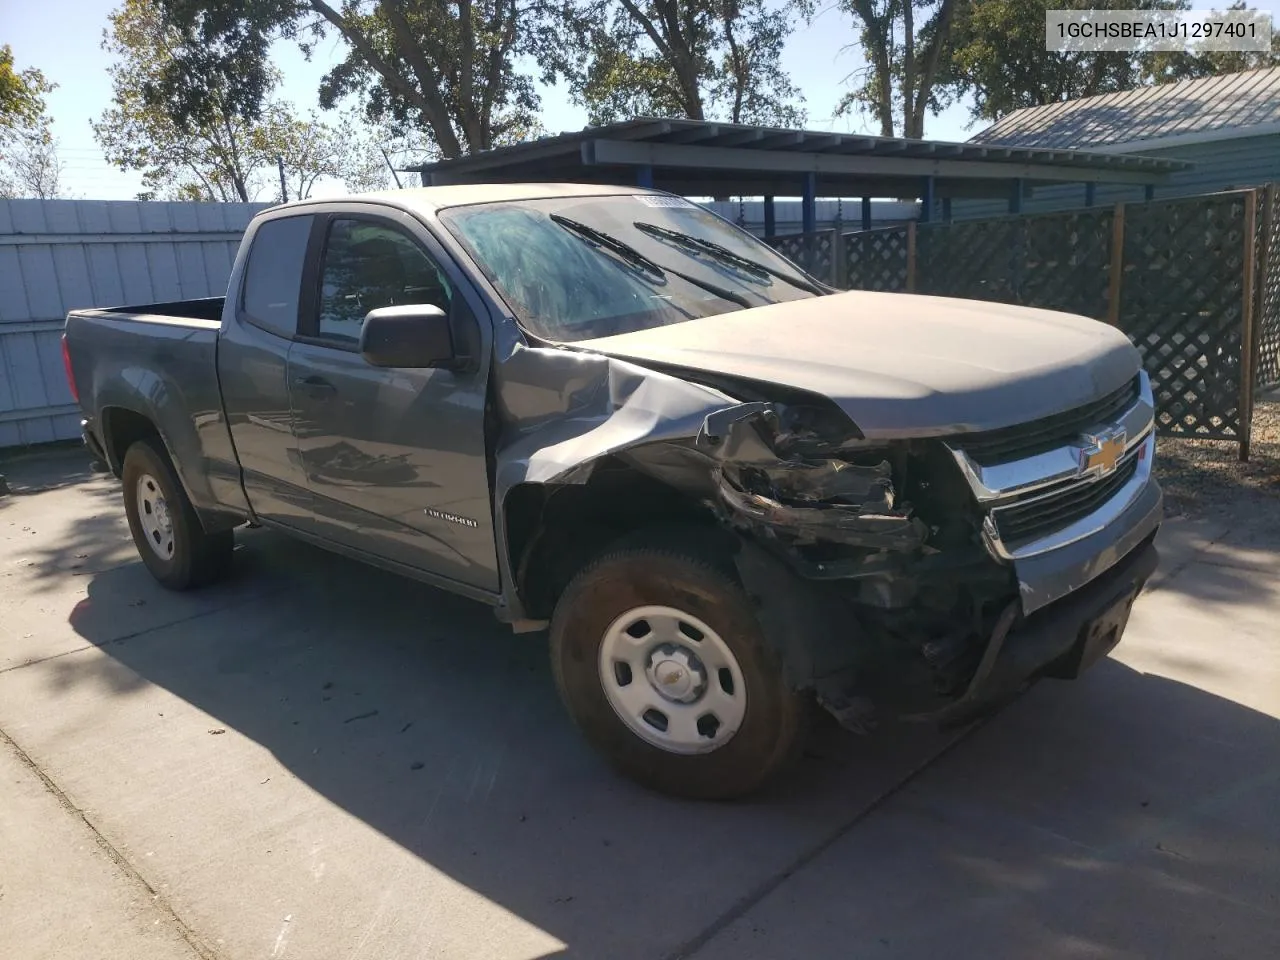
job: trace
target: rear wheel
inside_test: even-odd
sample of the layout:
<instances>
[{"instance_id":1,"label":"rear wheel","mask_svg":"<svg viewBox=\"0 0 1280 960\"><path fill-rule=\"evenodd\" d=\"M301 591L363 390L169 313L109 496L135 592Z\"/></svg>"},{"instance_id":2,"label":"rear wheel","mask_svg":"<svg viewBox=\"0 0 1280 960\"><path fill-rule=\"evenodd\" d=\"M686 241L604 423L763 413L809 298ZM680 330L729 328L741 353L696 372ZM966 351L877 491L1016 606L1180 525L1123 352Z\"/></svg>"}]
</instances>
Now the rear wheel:
<instances>
[{"instance_id":1,"label":"rear wheel","mask_svg":"<svg viewBox=\"0 0 1280 960\"><path fill-rule=\"evenodd\" d=\"M558 602L550 630L553 670L561 697L587 739L622 772L646 786L671 794L708 799L740 797L759 788L791 759L801 743L805 698L787 687L778 658L763 637L748 598L727 569L693 548L674 545L625 547L608 553L579 573Z\"/></svg>"},{"instance_id":2,"label":"rear wheel","mask_svg":"<svg viewBox=\"0 0 1280 960\"><path fill-rule=\"evenodd\" d=\"M229 569L235 538L230 530L209 533L204 530L167 454L159 440L148 438L136 442L129 447L124 458L122 474L126 512L131 533L142 560L154 577L166 588L182 590L206 584L219 578Z\"/></svg>"}]
</instances>

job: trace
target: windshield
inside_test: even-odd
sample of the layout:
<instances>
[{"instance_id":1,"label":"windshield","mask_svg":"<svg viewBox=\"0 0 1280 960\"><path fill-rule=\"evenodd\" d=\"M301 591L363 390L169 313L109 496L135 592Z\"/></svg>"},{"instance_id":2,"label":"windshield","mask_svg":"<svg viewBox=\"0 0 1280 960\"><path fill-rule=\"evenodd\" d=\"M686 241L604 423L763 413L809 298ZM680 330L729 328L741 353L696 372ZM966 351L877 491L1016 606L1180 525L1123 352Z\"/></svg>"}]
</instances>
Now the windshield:
<instances>
[{"instance_id":1,"label":"windshield","mask_svg":"<svg viewBox=\"0 0 1280 960\"><path fill-rule=\"evenodd\" d=\"M568 342L651 328L691 319L817 295L822 288L760 241L691 202L654 194L592 197L570 197L457 207L440 212L443 223L463 243L527 331L544 340Z\"/></svg>"}]
</instances>

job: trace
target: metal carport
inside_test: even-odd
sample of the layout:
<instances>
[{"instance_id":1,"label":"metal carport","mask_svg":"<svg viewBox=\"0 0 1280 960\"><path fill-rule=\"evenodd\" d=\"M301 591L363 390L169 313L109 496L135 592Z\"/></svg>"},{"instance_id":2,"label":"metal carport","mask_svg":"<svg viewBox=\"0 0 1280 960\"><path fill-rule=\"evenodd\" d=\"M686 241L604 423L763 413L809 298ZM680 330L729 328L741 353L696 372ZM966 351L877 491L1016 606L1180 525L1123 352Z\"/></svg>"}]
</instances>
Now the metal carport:
<instances>
[{"instance_id":1,"label":"metal carport","mask_svg":"<svg viewBox=\"0 0 1280 960\"><path fill-rule=\"evenodd\" d=\"M941 201L943 219L949 219L951 198L1006 198L1010 212L1020 212L1022 201L1036 185L1082 183L1086 205L1091 202L1095 183L1144 185L1148 195L1172 173L1192 166L1185 161L1075 150L1007 147L996 144L953 143L784 129L688 120L636 119L499 148L465 157L412 166L427 185L485 182L556 181L650 186L687 196L764 196L766 235L772 234L774 196L801 196L805 232L814 230L818 197L862 197L863 226L869 226L871 197L920 198L922 221L933 218L935 201Z\"/></svg>"}]
</instances>

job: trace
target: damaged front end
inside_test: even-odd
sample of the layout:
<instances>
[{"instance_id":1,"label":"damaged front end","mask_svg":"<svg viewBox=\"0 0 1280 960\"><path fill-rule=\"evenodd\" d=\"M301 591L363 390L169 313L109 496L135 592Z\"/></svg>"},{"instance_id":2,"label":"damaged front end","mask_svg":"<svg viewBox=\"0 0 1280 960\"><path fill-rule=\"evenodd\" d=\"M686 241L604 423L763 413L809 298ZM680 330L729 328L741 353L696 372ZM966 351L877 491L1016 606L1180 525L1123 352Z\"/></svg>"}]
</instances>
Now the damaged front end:
<instances>
[{"instance_id":1,"label":"damaged front end","mask_svg":"<svg viewBox=\"0 0 1280 960\"><path fill-rule=\"evenodd\" d=\"M877 717L948 718L974 699L993 654L1019 614L1017 578L983 545L980 510L951 453L937 440L868 441L840 408L814 394L644 367L595 353L520 347L500 366L497 417L504 430L494 465L496 526L503 538L499 559L506 591L499 615L521 630L546 625L557 589L580 561L611 539L648 525L715 521L732 536L734 562L767 638L778 652L792 687L811 690L846 727L865 728ZM683 505L677 516L671 510L673 498Z\"/></svg>"},{"instance_id":2,"label":"damaged front end","mask_svg":"<svg viewBox=\"0 0 1280 960\"><path fill-rule=\"evenodd\" d=\"M878 716L942 717L973 688L997 634L1008 631L1017 612L1018 587L1010 569L996 561L981 543L981 518L958 470L941 446L931 441L867 442L839 411L803 404L747 403L708 415L694 445L713 463L714 509L725 525L740 533L739 574L757 602L763 627L783 654L794 680L815 689L821 702L847 726L862 729Z\"/></svg>"}]
</instances>

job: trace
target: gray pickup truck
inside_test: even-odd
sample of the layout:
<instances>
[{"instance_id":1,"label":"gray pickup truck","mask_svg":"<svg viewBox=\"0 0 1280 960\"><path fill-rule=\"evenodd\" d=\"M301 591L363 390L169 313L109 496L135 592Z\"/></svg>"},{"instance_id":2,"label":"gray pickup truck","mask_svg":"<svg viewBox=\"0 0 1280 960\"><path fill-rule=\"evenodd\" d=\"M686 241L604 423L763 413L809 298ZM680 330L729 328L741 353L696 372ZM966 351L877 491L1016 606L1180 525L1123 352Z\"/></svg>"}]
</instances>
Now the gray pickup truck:
<instances>
[{"instance_id":1,"label":"gray pickup truck","mask_svg":"<svg viewBox=\"0 0 1280 960\"><path fill-rule=\"evenodd\" d=\"M519 633L549 628L553 674L564 703L587 738L621 770L650 787L692 797L733 797L756 789L796 753L815 701L856 731L888 718L959 724L1009 699L1039 677L1073 678L1117 644L1135 598L1155 568L1162 495L1153 477L1153 397L1136 349L1116 329L1078 316L979 302L829 289L737 227L676 196L630 188L538 184L442 187L288 204L259 213L247 229L224 298L71 312L64 346L90 452L122 480L128 521L142 559L162 585L179 590L210 582L231 568L234 527L259 524L488 604Z\"/></svg>"}]
</instances>

